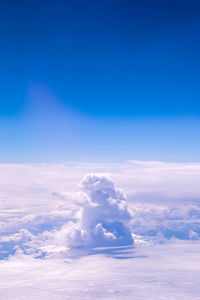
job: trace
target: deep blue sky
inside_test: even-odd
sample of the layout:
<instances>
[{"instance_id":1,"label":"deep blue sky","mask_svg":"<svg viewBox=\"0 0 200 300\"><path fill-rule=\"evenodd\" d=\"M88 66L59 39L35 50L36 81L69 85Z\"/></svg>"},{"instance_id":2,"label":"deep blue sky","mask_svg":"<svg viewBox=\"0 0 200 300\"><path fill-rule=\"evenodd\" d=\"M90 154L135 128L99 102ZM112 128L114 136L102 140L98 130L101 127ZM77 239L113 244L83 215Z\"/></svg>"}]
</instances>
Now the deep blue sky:
<instances>
[{"instance_id":1,"label":"deep blue sky","mask_svg":"<svg viewBox=\"0 0 200 300\"><path fill-rule=\"evenodd\" d=\"M191 0L170 1L165 0L111 1L56 1L46 0L8 1L0 4L0 78L1 82L0 95L0 137L2 144L0 151L0 161L23 161L94 160L148 159L177 160L199 160L200 144L199 140L200 94L199 82L200 58L200 2Z\"/></svg>"}]
</instances>

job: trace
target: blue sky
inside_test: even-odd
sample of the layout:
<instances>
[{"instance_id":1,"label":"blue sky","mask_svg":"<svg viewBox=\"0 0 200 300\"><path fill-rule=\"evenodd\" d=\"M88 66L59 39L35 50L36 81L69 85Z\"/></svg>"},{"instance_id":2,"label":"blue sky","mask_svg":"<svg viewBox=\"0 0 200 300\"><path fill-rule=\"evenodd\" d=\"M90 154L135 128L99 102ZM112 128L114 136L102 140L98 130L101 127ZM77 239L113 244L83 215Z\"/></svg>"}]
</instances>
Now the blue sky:
<instances>
[{"instance_id":1,"label":"blue sky","mask_svg":"<svg viewBox=\"0 0 200 300\"><path fill-rule=\"evenodd\" d=\"M175 161L199 161L200 141L199 135L200 117L200 100L199 77L200 61L199 12L200 4L196 1L144 1L31 1L7 1L1 4L0 15L0 61L1 65L0 76L1 83L0 94L0 162L26 162L82 160L93 161L117 161L131 159Z\"/></svg>"}]
</instances>

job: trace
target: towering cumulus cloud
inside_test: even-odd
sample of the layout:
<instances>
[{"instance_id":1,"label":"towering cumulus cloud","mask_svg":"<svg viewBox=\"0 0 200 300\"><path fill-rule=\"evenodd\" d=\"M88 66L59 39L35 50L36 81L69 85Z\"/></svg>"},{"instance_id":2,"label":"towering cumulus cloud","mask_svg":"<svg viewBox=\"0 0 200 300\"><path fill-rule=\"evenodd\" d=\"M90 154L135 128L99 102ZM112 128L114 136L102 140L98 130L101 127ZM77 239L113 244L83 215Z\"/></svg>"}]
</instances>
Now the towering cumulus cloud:
<instances>
[{"instance_id":1,"label":"towering cumulus cloud","mask_svg":"<svg viewBox=\"0 0 200 300\"><path fill-rule=\"evenodd\" d=\"M71 238L70 243L72 247L80 246L84 246L89 248L102 247L124 246L131 245L134 243L128 224L131 217L128 210L126 200L122 192L114 184L111 179L104 175L90 174L83 178L81 185L82 190L84 191L85 199L83 208L81 209L80 220L76 225L73 232L71 232Z\"/></svg>"}]
</instances>

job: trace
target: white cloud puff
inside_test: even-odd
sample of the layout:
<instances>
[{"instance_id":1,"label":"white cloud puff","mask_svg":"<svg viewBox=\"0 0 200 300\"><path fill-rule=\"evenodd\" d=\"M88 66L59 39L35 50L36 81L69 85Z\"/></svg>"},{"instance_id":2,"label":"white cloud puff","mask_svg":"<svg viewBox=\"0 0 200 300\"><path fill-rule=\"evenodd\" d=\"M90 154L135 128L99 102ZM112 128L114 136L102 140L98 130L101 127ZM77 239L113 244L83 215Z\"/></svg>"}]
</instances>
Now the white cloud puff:
<instances>
[{"instance_id":1,"label":"white cloud puff","mask_svg":"<svg viewBox=\"0 0 200 300\"><path fill-rule=\"evenodd\" d=\"M85 201L81 210L79 223L77 225L69 244L72 246L98 247L131 245L134 243L131 232L128 226L131 216L128 210L126 199L121 190L116 187L110 178L104 175L98 174L91 174L84 177L81 183L81 187L85 193Z\"/></svg>"}]
</instances>

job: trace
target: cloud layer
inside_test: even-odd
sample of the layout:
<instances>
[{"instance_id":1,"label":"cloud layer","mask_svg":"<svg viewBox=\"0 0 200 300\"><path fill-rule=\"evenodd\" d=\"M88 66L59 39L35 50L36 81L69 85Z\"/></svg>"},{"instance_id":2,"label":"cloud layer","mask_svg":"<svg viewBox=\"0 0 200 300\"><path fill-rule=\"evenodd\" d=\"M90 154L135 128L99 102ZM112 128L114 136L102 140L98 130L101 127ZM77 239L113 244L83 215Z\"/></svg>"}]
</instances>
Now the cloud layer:
<instances>
[{"instance_id":1,"label":"cloud layer","mask_svg":"<svg viewBox=\"0 0 200 300\"><path fill-rule=\"evenodd\" d=\"M42 300L46 299L50 300L91 299L138 299L159 300L164 299L175 300L179 299L188 300L199 300L200 288L199 282L200 272L200 258L199 249L200 245L199 241L190 242L185 241L179 242L175 242L162 245L141 246L134 249L134 258L125 260L113 259L104 255L93 255L85 256L79 259L70 261L65 258L35 259L29 255L23 255L19 250L15 256L0 262L0 299L19 300Z\"/></svg>"},{"instance_id":2,"label":"cloud layer","mask_svg":"<svg viewBox=\"0 0 200 300\"><path fill-rule=\"evenodd\" d=\"M136 244L147 242L165 242L171 239L178 239L195 240L200 238L200 193L198 181L200 177L200 163L182 163L144 162L132 161L127 163L112 164L76 163L53 165L1 165L0 174L2 179L0 185L0 256L2 260L20 249L29 254L33 253L38 257L67 256L70 251L76 255L75 249L90 249L98 247L125 246L133 244L133 238ZM117 186L123 187L123 189L128 195L126 199L123 193ZM84 176L87 171L96 171L89 176ZM76 185L81 181L78 189Z\"/></svg>"},{"instance_id":3,"label":"cloud layer","mask_svg":"<svg viewBox=\"0 0 200 300\"><path fill-rule=\"evenodd\" d=\"M7 299L109 299L150 299L155 300L165 298L173 300L178 299L199 299L199 273L200 201L199 179L200 171L200 164L173 164L157 162L134 162L120 164L89 164L31 165L2 165L0 169L0 269L1 273L0 286L0 299ZM127 195L127 199L118 187L122 187Z\"/></svg>"}]
</instances>

